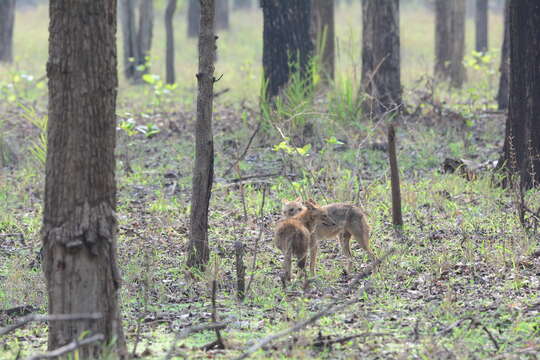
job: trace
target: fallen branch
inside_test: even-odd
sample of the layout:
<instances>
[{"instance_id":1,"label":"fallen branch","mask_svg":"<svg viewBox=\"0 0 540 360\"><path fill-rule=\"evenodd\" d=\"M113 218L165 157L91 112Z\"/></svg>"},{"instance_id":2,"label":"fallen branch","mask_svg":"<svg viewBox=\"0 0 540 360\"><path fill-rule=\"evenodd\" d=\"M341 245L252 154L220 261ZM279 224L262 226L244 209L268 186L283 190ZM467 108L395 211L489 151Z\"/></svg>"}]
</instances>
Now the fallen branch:
<instances>
[{"instance_id":1,"label":"fallen branch","mask_svg":"<svg viewBox=\"0 0 540 360\"><path fill-rule=\"evenodd\" d=\"M273 341L283 337L289 334L300 330L315 322L321 318L335 313L363 300L363 296L358 296L339 305L339 300L334 301L325 309L317 313L305 320L299 322L289 328L268 336L264 338L257 343L248 348L247 350L234 360L242 360L247 358L252 354L266 345ZM350 290L363 279L372 274L373 270L385 259L395 251L392 249L383 256L371 264L368 268L357 275L349 287ZM362 293L364 293L366 289L363 289Z\"/></svg>"},{"instance_id":2,"label":"fallen branch","mask_svg":"<svg viewBox=\"0 0 540 360\"><path fill-rule=\"evenodd\" d=\"M165 360L168 360L172 358L174 350L178 342L194 333L203 332L201 331L220 329L220 330L225 329L229 322L223 322L221 323L216 323L200 325L196 325L185 329L180 333L176 336L170 348L165 357Z\"/></svg>"},{"instance_id":3,"label":"fallen branch","mask_svg":"<svg viewBox=\"0 0 540 360\"><path fill-rule=\"evenodd\" d=\"M30 322L57 321L66 321L89 320L96 320L101 319L102 315L99 313L90 313L88 314L69 314L47 315L37 315L33 314L21 318L15 323L2 328L0 328L0 335L4 335L9 333L17 329L22 327Z\"/></svg>"},{"instance_id":4,"label":"fallen branch","mask_svg":"<svg viewBox=\"0 0 540 360\"><path fill-rule=\"evenodd\" d=\"M82 340L75 340L68 344L52 351L46 352L47 353L38 354L30 356L27 360L32 360L47 359L56 358L66 354L72 352L81 347L96 342L105 340L104 334L97 334L92 336L91 336Z\"/></svg>"},{"instance_id":5,"label":"fallen branch","mask_svg":"<svg viewBox=\"0 0 540 360\"><path fill-rule=\"evenodd\" d=\"M327 339L321 339L314 342L313 345L315 347L329 347L334 344L342 344L354 339L358 338L362 338L374 336L377 337L381 336L392 335L393 334L387 333L360 333L362 334L357 334L339 338L333 340Z\"/></svg>"}]
</instances>

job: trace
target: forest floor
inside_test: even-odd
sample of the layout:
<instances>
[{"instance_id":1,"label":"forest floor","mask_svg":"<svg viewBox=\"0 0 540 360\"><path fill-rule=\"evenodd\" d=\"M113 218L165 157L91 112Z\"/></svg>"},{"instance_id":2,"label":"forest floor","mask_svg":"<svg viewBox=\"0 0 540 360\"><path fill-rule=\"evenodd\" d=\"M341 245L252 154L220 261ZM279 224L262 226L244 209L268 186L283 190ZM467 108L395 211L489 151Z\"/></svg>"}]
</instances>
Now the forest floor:
<instances>
[{"instance_id":1,"label":"forest floor","mask_svg":"<svg viewBox=\"0 0 540 360\"><path fill-rule=\"evenodd\" d=\"M505 189L493 185L493 164L499 157L504 138L505 114L494 110L494 89L489 82L470 82L463 91L452 92L426 78L407 84L405 97L409 114L395 119L405 227L399 233L392 228L386 129L389 119L371 119L360 110L361 101L351 83L342 82L330 91L318 90L310 94L293 89L287 94L288 100L269 116L262 115L255 97L216 98L214 122L216 169L210 211L210 263L206 272L187 278L185 264L190 202L195 118L192 99L179 106L177 98L193 97L193 89L164 89L156 84L138 87L122 85L118 108L119 121L117 159L119 238L119 261L124 282L121 293L122 312L129 351L144 359L164 359L176 335L195 325L211 323L213 310L226 326L221 332L226 349L201 349L216 339L215 331L203 331L179 340L173 357L234 359L266 336L282 331L321 312L327 312L306 326L263 346L252 358L387 359L537 359L540 354L540 262L538 218L526 214L523 225L519 218L520 193L513 188ZM46 95L40 80L22 78L16 70L0 80L0 235L0 327L29 312L46 313L46 295L39 255L44 172L42 143L38 140L44 124ZM371 229L371 241L376 255L385 259L372 274L355 280L355 276L370 269L368 257L353 239L355 266L353 275L344 275L338 242L333 239L322 241L317 273L306 290L295 273L292 283L284 289L279 279L282 255L272 244L273 226L280 217L282 200L308 196L323 204L338 201L357 203L365 209ZM34 323L0 339L0 359L23 358L47 348L46 324ZM237 301L234 242L244 243L247 278L252 282L243 302ZM540 192L532 190L524 194L523 202L535 210L540 202ZM464 158L469 172L446 171ZM211 285L214 279L217 285L213 308ZM478 68L481 78L494 68Z\"/></svg>"}]
</instances>

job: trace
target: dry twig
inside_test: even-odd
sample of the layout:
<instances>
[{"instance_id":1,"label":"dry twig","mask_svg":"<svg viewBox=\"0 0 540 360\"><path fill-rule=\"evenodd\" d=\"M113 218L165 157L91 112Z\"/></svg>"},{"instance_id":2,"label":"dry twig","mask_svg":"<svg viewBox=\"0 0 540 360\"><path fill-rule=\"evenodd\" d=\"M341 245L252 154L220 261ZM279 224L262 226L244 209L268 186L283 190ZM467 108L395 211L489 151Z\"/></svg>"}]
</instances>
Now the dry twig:
<instances>
[{"instance_id":1,"label":"dry twig","mask_svg":"<svg viewBox=\"0 0 540 360\"><path fill-rule=\"evenodd\" d=\"M96 342L105 340L104 334L96 334L82 340L75 340L68 344L52 351L46 352L47 353L38 354L30 356L27 360L32 360L47 359L56 358L66 354L72 352L81 347Z\"/></svg>"},{"instance_id":2,"label":"dry twig","mask_svg":"<svg viewBox=\"0 0 540 360\"><path fill-rule=\"evenodd\" d=\"M30 322L34 322L55 321L66 321L89 320L98 320L103 316L99 313L89 313L87 314L68 314L46 315L35 315L37 314L28 315L19 319L16 323L7 326L0 329L0 335L4 335L24 326L25 325Z\"/></svg>"}]
</instances>

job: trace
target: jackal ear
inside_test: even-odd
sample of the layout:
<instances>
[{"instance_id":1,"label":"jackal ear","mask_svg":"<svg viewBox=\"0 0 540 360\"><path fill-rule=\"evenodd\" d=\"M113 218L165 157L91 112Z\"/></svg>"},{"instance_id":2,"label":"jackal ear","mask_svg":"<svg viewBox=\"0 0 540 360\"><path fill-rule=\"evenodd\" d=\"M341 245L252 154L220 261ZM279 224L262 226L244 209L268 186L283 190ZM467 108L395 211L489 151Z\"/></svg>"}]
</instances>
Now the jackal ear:
<instances>
[{"instance_id":1,"label":"jackal ear","mask_svg":"<svg viewBox=\"0 0 540 360\"><path fill-rule=\"evenodd\" d=\"M301 202L302 201L301 197L297 197L294 201L295 202Z\"/></svg>"},{"instance_id":2,"label":"jackal ear","mask_svg":"<svg viewBox=\"0 0 540 360\"><path fill-rule=\"evenodd\" d=\"M306 205L309 204L313 206L318 206L316 202L312 199L311 198L306 201L305 202Z\"/></svg>"}]
</instances>

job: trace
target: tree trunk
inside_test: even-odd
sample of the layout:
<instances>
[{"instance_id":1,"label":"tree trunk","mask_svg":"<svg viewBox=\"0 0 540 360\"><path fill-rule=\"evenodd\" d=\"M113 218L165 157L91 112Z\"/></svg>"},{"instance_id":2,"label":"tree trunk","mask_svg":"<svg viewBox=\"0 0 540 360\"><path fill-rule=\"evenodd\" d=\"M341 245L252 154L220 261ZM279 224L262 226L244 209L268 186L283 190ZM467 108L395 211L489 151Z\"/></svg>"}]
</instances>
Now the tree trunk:
<instances>
[{"instance_id":1,"label":"tree trunk","mask_svg":"<svg viewBox=\"0 0 540 360\"><path fill-rule=\"evenodd\" d=\"M120 0L120 17L122 26L124 55L124 70L126 78L132 80L136 83L140 83L142 75L149 72L149 59L153 33L153 0ZM139 17L138 26L136 19L137 12ZM137 2L139 6L136 13Z\"/></svg>"},{"instance_id":2,"label":"tree trunk","mask_svg":"<svg viewBox=\"0 0 540 360\"><path fill-rule=\"evenodd\" d=\"M395 111L401 104L400 59L399 9L399 0L363 0L362 7L363 20L362 47L362 90L369 95L369 99L364 102L365 111L378 115L390 111Z\"/></svg>"},{"instance_id":3,"label":"tree trunk","mask_svg":"<svg viewBox=\"0 0 540 360\"><path fill-rule=\"evenodd\" d=\"M136 80L140 80L143 74L149 73L150 63L150 55L153 33L153 19L154 15L153 6L153 0L140 0L139 15L139 24L137 38L138 47L137 56L137 69Z\"/></svg>"},{"instance_id":4,"label":"tree trunk","mask_svg":"<svg viewBox=\"0 0 540 360\"><path fill-rule=\"evenodd\" d=\"M252 0L235 0L234 3L234 9L247 9L251 8L252 4Z\"/></svg>"},{"instance_id":5,"label":"tree trunk","mask_svg":"<svg viewBox=\"0 0 540 360\"><path fill-rule=\"evenodd\" d=\"M506 0L505 8L504 13L504 32L502 48L501 52L500 75L499 89L498 92L497 99L499 110L505 110L508 108L509 90L509 81L510 83L509 74L509 69L510 65L509 56L510 49L509 48L509 4L510 0Z\"/></svg>"},{"instance_id":6,"label":"tree trunk","mask_svg":"<svg viewBox=\"0 0 540 360\"><path fill-rule=\"evenodd\" d=\"M15 15L15 0L0 0L0 62L11 63L13 60L13 35Z\"/></svg>"},{"instance_id":7,"label":"tree trunk","mask_svg":"<svg viewBox=\"0 0 540 360\"><path fill-rule=\"evenodd\" d=\"M484 53L489 49L488 42L488 0L476 0L476 14L475 12L476 20L476 51L479 52Z\"/></svg>"},{"instance_id":8,"label":"tree trunk","mask_svg":"<svg viewBox=\"0 0 540 360\"><path fill-rule=\"evenodd\" d=\"M134 0L120 0L120 18L122 27L124 58L124 71L126 79L134 79L136 71L137 45L136 32Z\"/></svg>"},{"instance_id":9,"label":"tree trunk","mask_svg":"<svg viewBox=\"0 0 540 360\"><path fill-rule=\"evenodd\" d=\"M230 25L229 24L229 7L228 0L218 0L215 4L216 8L215 9L215 29L218 30L224 30L229 29Z\"/></svg>"},{"instance_id":10,"label":"tree trunk","mask_svg":"<svg viewBox=\"0 0 540 360\"><path fill-rule=\"evenodd\" d=\"M126 352L118 300L120 281L116 258L117 228L116 211L115 150L116 119L115 110L117 90L116 21L116 0L50 0L49 55L47 70L49 93L48 145L42 230L43 252L43 267L47 286L49 314L101 313L103 317L96 321L49 321L48 346L50 351L79 338L86 332L103 334L106 340L122 357ZM81 359L99 358L105 342L81 347L78 351Z\"/></svg>"},{"instance_id":11,"label":"tree trunk","mask_svg":"<svg viewBox=\"0 0 540 360\"><path fill-rule=\"evenodd\" d=\"M191 212L190 216L191 226L187 263L188 267L204 268L209 259L208 232L208 211L213 181L213 173L214 153L212 129L213 94L214 76L214 61L216 45L216 38L214 32L214 21L215 7L214 0L201 0L200 30L199 39L199 68L197 76L198 86L196 133L196 144L195 161L193 170Z\"/></svg>"},{"instance_id":12,"label":"tree trunk","mask_svg":"<svg viewBox=\"0 0 540 360\"><path fill-rule=\"evenodd\" d=\"M501 163L510 173L519 175L521 187L527 188L540 184L540 7L537 0L522 0L518 1L510 1L509 9L510 79L509 113L507 120L505 141Z\"/></svg>"},{"instance_id":13,"label":"tree trunk","mask_svg":"<svg viewBox=\"0 0 540 360\"><path fill-rule=\"evenodd\" d=\"M174 32L173 17L176 10L177 4L177 0L168 0L168 1L165 13L166 44L166 84L174 84L175 82L174 53Z\"/></svg>"},{"instance_id":14,"label":"tree trunk","mask_svg":"<svg viewBox=\"0 0 540 360\"><path fill-rule=\"evenodd\" d=\"M199 36L200 14L200 0L189 0L187 16L187 36L192 38Z\"/></svg>"},{"instance_id":15,"label":"tree trunk","mask_svg":"<svg viewBox=\"0 0 540 360\"><path fill-rule=\"evenodd\" d=\"M466 80L466 71L463 63L465 47L465 11L466 7L465 0L436 0L435 6L436 18L436 23L435 46L436 50L435 75L439 80L449 80L451 85L456 88L460 88Z\"/></svg>"},{"instance_id":16,"label":"tree trunk","mask_svg":"<svg viewBox=\"0 0 540 360\"><path fill-rule=\"evenodd\" d=\"M312 36L314 44L316 44L316 55L320 58L322 81L327 84L334 80L335 37L334 6L334 0L313 0L312 23Z\"/></svg>"},{"instance_id":17,"label":"tree trunk","mask_svg":"<svg viewBox=\"0 0 540 360\"><path fill-rule=\"evenodd\" d=\"M287 83L292 72L299 70L306 81L310 81L309 64L313 49L313 45L310 36L311 1L305 1L261 0L261 5L263 12L263 61L264 77L266 85L266 95L269 99L275 97Z\"/></svg>"}]
</instances>

